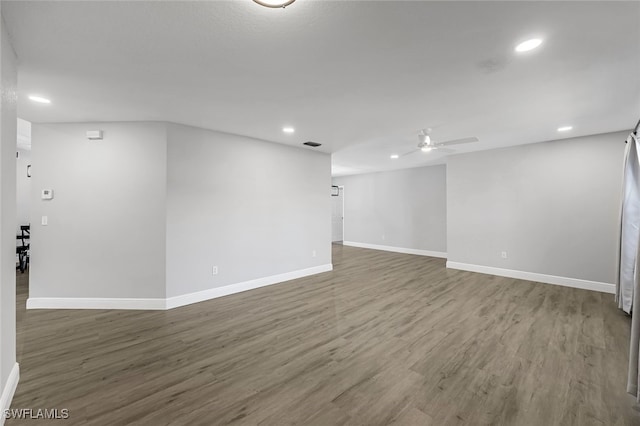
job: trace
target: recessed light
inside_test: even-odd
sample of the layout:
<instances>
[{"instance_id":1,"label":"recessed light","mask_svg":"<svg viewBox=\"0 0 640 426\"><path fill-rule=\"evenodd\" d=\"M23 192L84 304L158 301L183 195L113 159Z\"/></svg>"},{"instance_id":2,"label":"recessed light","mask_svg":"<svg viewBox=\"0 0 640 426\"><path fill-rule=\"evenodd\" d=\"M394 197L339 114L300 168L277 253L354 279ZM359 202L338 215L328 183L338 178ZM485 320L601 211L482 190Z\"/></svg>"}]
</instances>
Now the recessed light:
<instances>
[{"instance_id":1,"label":"recessed light","mask_svg":"<svg viewBox=\"0 0 640 426\"><path fill-rule=\"evenodd\" d=\"M392 159L398 159L399 157L399 155L397 154L393 154L389 157Z\"/></svg>"},{"instance_id":2,"label":"recessed light","mask_svg":"<svg viewBox=\"0 0 640 426\"><path fill-rule=\"evenodd\" d=\"M424 152L429 152L433 149L430 147L424 146L426 147L422 147L421 150Z\"/></svg>"},{"instance_id":3,"label":"recessed light","mask_svg":"<svg viewBox=\"0 0 640 426\"><path fill-rule=\"evenodd\" d=\"M50 100L40 96L35 95L31 95L30 94L29 99L35 102L47 104L50 104L51 102Z\"/></svg>"},{"instance_id":4,"label":"recessed light","mask_svg":"<svg viewBox=\"0 0 640 426\"><path fill-rule=\"evenodd\" d=\"M295 0L252 0L256 3L263 6L270 8L284 8L289 5L293 3Z\"/></svg>"},{"instance_id":5,"label":"recessed light","mask_svg":"<svg viewBox=\"0 0 640 426\"><path fill-rule=\"evenodd\" d=\"M542 40L540 39L535 38L523 42L519 44L515 47L515 51L518 52L524 52L532 50L536 48L542 44Z\"/></svg>"},{"instance_id":6,"label":"recessed light","mask_svg":"<svg viewBox=\"0 0 640 426\"><path fill-rule=\"evenodd\" d=\"M294 133L295 131L296 130L292 127L283 127L282 131L286 133Z\"/></svg>"},{"instance_id":7,"label":"recessed light","mask_svg":"<svg viewBox=\"0 0 640 426\"><path fill-rule=\"evenodd\" d=\"M563 126L558 128L557 131L562 132L564 132L572 130L574 128L571 126Z\"/></svg>"}]
</instances>

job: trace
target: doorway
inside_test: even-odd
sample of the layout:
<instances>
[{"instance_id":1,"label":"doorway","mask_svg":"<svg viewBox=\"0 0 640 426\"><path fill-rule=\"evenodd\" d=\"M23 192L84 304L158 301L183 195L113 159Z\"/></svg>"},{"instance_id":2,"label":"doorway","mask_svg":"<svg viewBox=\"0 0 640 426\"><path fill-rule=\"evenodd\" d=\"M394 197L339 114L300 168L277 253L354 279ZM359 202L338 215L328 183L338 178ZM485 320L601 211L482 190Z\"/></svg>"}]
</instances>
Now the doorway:
<instances>
[{"instance_id":1,"label":"doorway","mask_svg":"<svg viewBox=\"0 0 640 426\"><path fill-rule=\"evenodd\" d=\"M332 186L332 193L332 242L334 243L342 243L344 239L344 186Z\"/></svg>"},{"instance_id":2,"label":"doorway","mask_svg":"<svg viewBox=\"0 0 640 426\"><path fill-rule=\"evenodd\" d=\"M24 307L28 298L29 276L30 246L30 223L31 187L31 123L18 117L17 122L16 165L16 272L16 299L19 307ZM17 308L19 318L24 308Z\"/></svg>"}]
</instances>

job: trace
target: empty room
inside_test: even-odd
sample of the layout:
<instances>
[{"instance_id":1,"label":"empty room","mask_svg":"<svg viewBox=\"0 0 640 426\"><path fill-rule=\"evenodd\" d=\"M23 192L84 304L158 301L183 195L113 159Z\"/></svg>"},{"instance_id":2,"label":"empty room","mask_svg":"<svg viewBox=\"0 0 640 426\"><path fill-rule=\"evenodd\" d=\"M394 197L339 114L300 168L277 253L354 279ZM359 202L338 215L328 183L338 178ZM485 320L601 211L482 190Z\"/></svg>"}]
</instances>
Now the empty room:
<instances>
[{"instance_id":1,"label":"empty room","mask_svg":"<svg viewBox=\"0 0 640 426\"><path fill-rule=\"evenodd\" d=\"M206 1L0 1L0 242L0 424L139 425L640 425L640 317L634 314L640 295L640 77L640 2L252 0Z\"/></svg>"}]
</instances>

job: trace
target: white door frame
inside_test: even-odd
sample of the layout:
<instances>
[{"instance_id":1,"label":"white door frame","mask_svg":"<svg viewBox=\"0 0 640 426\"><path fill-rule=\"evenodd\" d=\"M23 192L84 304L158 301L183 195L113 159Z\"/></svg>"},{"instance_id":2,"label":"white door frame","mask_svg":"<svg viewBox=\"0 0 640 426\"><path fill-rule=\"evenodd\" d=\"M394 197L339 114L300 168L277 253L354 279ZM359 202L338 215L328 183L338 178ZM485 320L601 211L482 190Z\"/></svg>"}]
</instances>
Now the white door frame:
<instances>
[{"instance_id":1,"label":"white door frame","mask_svg":"<svg viewBox=\"0 0 640 426\"><path fill-rule=\"evenodd\" d=\"M345 230L344 219L345 208L344 199L344 185L332 185L333 189L338 188L338 194L334 195L332 192L332 197L337 196L341 197L342 202L341 211L336 213L340 214L341 226L341 238L333 240L335 236L334 232L338 232L337 231L334 226L335 224L334 219L335 221L335 216L334 203L332 199L332 204L331 217L332 217L331 240L333 242L344 241L344 234Z\"/></svg>"},{"instance_id":2,"label":"white door frame","mask_svg":"<svg viewBox=\"0 0 640 426\"><path fill-rule=\"evenodd\" d=\"M344 215L345 209L344 186L344 185L338 185L339 191L342 191L342 240L344 244L345 238L345 213Z\"/></svg>"}]
</instances>

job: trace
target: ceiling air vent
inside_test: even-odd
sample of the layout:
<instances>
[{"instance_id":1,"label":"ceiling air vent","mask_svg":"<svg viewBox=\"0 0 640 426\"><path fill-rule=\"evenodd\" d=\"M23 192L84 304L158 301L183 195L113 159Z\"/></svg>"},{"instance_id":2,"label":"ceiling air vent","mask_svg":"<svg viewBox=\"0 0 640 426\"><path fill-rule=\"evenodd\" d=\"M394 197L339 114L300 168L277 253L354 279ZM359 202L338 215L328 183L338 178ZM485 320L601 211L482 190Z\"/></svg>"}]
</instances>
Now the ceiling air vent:
<instances>
[{"instance_id":1,"label":"ceiling air vent","mask_svg":"<svg viewBox=\"0 0 640 426\"><path fill-rule=\"evenodd\" d=\"M310 141L308 141L303 143L303 145L309 146L312 147L317 147L321 146L321 144L316 142Z\"/></svg>"}]
</instances>

